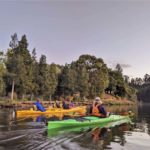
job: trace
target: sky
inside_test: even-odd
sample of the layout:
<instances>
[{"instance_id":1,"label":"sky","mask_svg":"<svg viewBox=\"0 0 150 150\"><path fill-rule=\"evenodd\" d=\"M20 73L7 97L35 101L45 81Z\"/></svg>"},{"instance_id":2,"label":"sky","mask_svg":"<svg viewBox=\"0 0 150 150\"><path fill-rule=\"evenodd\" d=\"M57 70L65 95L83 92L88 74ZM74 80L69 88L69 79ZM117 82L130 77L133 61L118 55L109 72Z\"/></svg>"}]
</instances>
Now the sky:
<instances>
[{"instance_id":1,"label":"sky","mask_svg":"<svg viewBox=\"0 0 150 150\"><path fill-rule=\"evenodd\" d=\"M46 55L48 63L65 64L77 60L80 55L85 54L95 55L98 58L102 58L109 68L114 68L117 63L121 64L123 69L123 73L131 77L143 77L146 73L150 74L150 0L21 0L0 0L0 50L5 51L9 48L9 43L13 34L17 33L19 40L23 34L26 34L29 45L29 50L31 51L36 48L38 59L42 54Z\"/></svg>"}]
</instances>

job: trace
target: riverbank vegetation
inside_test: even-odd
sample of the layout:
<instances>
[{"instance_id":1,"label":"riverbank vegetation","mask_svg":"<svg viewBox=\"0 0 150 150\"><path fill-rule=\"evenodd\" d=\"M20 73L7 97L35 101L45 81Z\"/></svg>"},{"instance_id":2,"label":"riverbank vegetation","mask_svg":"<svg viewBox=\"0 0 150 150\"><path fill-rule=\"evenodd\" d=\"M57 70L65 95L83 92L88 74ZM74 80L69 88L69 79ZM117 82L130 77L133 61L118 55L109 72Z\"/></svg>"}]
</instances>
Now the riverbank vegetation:
<instances>
[{"instance_id":1,"label":"riverbank vegetation","mask_svg":"<svg viewBox=\"0 0 150 150\"><path fill-rule=\"evenodd\" d=\"M137 97L140 103L149 103L150 101L150 75L148 74L144 74L146 75L142 78L136 78L131 80L130 85L131 86L136 89L137 89L138 93L137 91Z\"/></svg>"},{"instance_id":2,"label":"riverbank vegetation","mask_svg":"<svg viewBox=\"0 0 150 150\"><path fill-rule=\"evenodd\" d=\"M91 99L96 96L100 96L102 97L106 94L114 96L117 100L126 99L132 101L136 100L136 91L134 87L130 85L128 76L123 76L121 65L117 64L115 69L113 70L107 67L102 58L98 58L87 54L80 56L77 61L72 61L72 63L63 65L59 65L54 63L50 64L47 63L45 55L41 55L40 59L38 61L36 54L36 49L33 49L31 53L28 48L28 43L26 35L23 35L19 41L16 33L11 36L10 46L5 53L1 51L0 56L0 96L3 98L19 99L23 99L32 100L37 96L43 99L48 100L55 100L59 98L59 97L74 96L74 99L78 99L82 100Z\"/></svg>"}]
</instances>

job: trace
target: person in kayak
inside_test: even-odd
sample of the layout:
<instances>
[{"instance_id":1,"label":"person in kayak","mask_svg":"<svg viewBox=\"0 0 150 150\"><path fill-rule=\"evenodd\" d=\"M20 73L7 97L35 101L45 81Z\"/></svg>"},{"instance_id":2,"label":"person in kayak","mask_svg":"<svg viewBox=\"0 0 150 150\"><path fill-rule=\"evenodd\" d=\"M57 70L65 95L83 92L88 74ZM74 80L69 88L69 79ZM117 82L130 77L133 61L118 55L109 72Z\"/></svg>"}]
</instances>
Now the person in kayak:
<instances>
[{"instance_id":1,"label":"person in kayak","mask_svg":"<svg viewBox=\"0 0 150 150\"><path fill-rule=\"evenodd\" d=\"M107 113L103 105L102 106L102 102L100 98L101 97L96 97L91 108L90 109L90 113L92 116L96 116L104 118L107 117Z\"/></svg>"},{"instance_id":2,"label":"person in kayak","mask_svg":"<svg viewBox=\"0 0 150 150\"><path fill-rule=\"evenodd\" d=\"M65 109L69 109L69 107L70 109L68 100L63 100L62 104L62 108Z\"/></svg>"},{"instance_id":3,"label":"person in kayak","mask_svg":"<svg viewBox=\"0 0 150 150\"><path fill-rule=\"evenodd\" d=\"M60 103L61 102L57 101L55 102L56 108L61 108Z\"/></svg>"},{"instance_id":4,"label":"person in kayak","mask_svg":"<svg viewBox=\"0 0 150 150\"><path fill-rule=\"evenodd\" d=\"M38 110L42 112L46 111L46 110L42 105L40 102L40 101L39 97L35 103L35 105L37 109Z\"/></svg>"}]
</instances>

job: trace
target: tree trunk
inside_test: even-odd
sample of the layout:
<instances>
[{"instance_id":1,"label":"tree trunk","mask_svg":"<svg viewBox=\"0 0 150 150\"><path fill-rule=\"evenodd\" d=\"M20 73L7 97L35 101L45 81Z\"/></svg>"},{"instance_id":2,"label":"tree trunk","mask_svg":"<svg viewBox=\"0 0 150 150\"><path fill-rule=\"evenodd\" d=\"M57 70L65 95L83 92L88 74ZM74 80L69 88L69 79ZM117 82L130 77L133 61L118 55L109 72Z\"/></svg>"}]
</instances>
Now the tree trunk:
<instances>
[{"instance_id":1,"label":"tree trunk","mask_svg":"<svg viewBox=\"0 0 150 150\"><path fill-rule=\"evenodd\" d=\"M12 84L12 88L11 95L11 100L13 100L14 94L14 87L15 83L13 78Z\"/></svg>"},{"instance_id":2,"label":"tree trunk","mask_svg":"<svg viewBox=\"0 0 150 150\"><path fill-rule=\"evenodd\" d=\"M32 93L30 96L30 100L32 101L34 96Z\"/></svg>"}]
</instances>

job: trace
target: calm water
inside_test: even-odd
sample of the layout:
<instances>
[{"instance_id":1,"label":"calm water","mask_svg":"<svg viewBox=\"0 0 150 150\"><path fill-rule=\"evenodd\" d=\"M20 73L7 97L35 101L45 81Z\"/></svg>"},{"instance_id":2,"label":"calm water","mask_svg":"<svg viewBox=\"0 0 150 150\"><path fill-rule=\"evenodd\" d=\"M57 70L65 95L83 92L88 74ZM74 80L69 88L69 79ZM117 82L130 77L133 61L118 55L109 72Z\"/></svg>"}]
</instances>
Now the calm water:
<instances>
[{"instance_id":1,"label":"calm water","mask_svg":"<svg viewBox=\"0 0 150 150\"><path fill-rule=\"evenodd\" d=\"M47 131L44 122L38 122L37 118L23 118L13 119L13 111L10 109L0 110L0 150L46 150L50 149L59 150L99 150L103 149L126 150L150 150L150 105L143 105L145 106L129 108L125 106L121 107L108 107L107 109L112 112L116 114L122 114L130 110L132 110L135 114L133 119L133 124L125 124L116 126L109 128L104 127L92 129L88 129L72 131L62 131L58 132L52 131Z\"/></svg>"}]
</instances>

